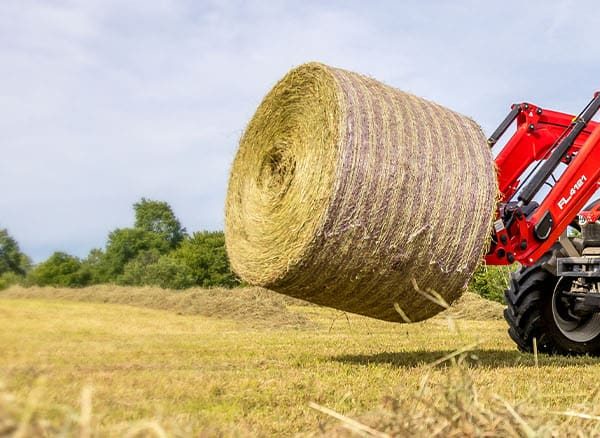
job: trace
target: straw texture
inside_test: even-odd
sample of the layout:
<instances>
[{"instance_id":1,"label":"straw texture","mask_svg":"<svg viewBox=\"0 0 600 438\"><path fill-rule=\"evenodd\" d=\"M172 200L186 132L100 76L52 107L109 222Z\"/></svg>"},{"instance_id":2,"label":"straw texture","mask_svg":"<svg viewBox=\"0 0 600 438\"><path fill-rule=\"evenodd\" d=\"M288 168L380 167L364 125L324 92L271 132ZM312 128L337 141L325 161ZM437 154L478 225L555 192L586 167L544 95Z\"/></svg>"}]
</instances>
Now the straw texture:
<instances>
[{"instance_id":1,"label":"straw texture","mask_svg":"<svg viewBox=\"0 0 600 438\"><path fill-rule=\"evenodd\" d=\"M290 71L264 98L244 133L231 172L227 196L225 226L227 251L234 271L247 282L319 304L380 319L400 322L424 320L444 309L433 301L442 299L450 303L460 296L486 248L495 204L497 186L493 160L482 132L475 122L441 106L390 87L358 74L311 62Z\"/></svg>"}]
</instances>

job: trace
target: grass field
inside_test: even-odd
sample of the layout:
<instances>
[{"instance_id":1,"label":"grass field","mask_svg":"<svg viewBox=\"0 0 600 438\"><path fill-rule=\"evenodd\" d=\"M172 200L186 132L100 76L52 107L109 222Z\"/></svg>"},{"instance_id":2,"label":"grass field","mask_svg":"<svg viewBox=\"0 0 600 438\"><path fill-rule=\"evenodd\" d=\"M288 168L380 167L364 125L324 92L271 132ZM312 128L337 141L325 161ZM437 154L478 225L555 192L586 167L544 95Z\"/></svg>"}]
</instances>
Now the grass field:
<instances>
[{"instance_id":1,"label":"grass field","mask_svg":"<svg viewBox=\"0 0 600 438\"><path fill-rule=\"evenodd\" d=\"M561 358L542 356L537 358L517 352L508 338L499 305L470 296L452 313L480 320L443 317L412 325L386 323L300 303L257 290L172 292L106 287L78 290L29 289L13 288L0 293L0 437L3 433L83 435L148 434L225 436L248 435L272 436L338 434L368 425L389 434L438 433L522 435L600 431L598 418L582 419L581 414L600 415L597 393L600 371L597 360L590 358ZM337 413L359 421L359 425L332 417ZM219 294L234 294L224 298L220 308ZM361 434L377 433L365 427ZM179 302L187 302L185 312Z\"/></svg>"}]
</instances>

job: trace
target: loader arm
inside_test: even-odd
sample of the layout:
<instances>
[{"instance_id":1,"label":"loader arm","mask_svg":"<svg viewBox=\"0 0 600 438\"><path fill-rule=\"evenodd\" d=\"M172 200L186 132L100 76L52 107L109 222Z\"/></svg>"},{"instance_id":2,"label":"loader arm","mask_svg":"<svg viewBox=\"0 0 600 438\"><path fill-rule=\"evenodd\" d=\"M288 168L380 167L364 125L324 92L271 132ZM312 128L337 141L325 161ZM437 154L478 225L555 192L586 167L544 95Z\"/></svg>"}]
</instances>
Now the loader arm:
<instances>
[{"instance_id":1,"label":"loader arm","mask_svg":"<svg viewBox=\"0 0 600 438\"><path fill-rule=\"evenodd\" d=\"M495 158L500 194L490 249L485 262L494 265L506 265L517 261L526 266L536 263L555 243L597 191L600 183L600 124L591 120L600 108L600 93L596 93L592 100L579 116L543 109L538 106L526 103L513 106L509 115L487 141L492 148L516 120L516 131ZM550 189L538 205L533 199L546 184ZM562 163L566 167L560 176L555 175ZM523 174L534 167L528 176Z\"/></svg>"}]
</instances>

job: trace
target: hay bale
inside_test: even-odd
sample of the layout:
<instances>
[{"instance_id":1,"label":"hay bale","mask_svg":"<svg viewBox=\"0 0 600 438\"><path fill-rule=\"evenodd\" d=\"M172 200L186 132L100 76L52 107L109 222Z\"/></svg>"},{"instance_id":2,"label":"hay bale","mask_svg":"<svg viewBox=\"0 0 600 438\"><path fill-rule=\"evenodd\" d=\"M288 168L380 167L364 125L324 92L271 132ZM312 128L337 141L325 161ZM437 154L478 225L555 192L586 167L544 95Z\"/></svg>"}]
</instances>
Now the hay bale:
<instances>
[{"instance_id":1,"label":"hay bale","mask_svg":"<svg viewBox=\"0 0 600 438\"><path fill-rule=\"evenodd\" d=\"M264 98L243 135L230 175L226 206L226 246L234 271L247 282L322 305L386 320L403 322L393 305L397 302L411 321L423 320L443 310L424 295L432 289L450 303L460 296L483 253L489 234L497 189L492 157L481 130L475 122L443 107L351 72L311 62L290 71Z\"/></svg>"}]
</instances>

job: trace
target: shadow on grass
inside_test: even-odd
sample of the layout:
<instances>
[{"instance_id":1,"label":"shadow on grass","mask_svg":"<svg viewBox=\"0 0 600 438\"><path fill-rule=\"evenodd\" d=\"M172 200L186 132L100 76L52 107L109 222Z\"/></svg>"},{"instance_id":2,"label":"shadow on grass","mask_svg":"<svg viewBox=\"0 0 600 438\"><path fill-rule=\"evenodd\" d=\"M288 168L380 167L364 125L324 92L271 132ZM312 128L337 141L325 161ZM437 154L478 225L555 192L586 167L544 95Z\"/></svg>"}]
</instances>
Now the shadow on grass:
<instances>
[{"instance_id":1,"label":"shadow on grass","mask_svg":"<svg viewBox=\"0 0 600 438\"><path fill-rule=\"evenodd\" d=\"M387 364L395 367L410 368L427 366L455 352L451 350L432 351L385 352L373 354L343 355L330 357L333 360L358 365ZM534 355L515 351L492 349L474 349L467 352L462 355L470 366L475 367L495 368L518 367L535 367ZM600 358L586 356L579 357L550 356L539 354L538 359L539 366L596 365L600 364ZM442 367L447 366L452 362L446 361L437 366Z\"/></svg>"}]
</instances>

